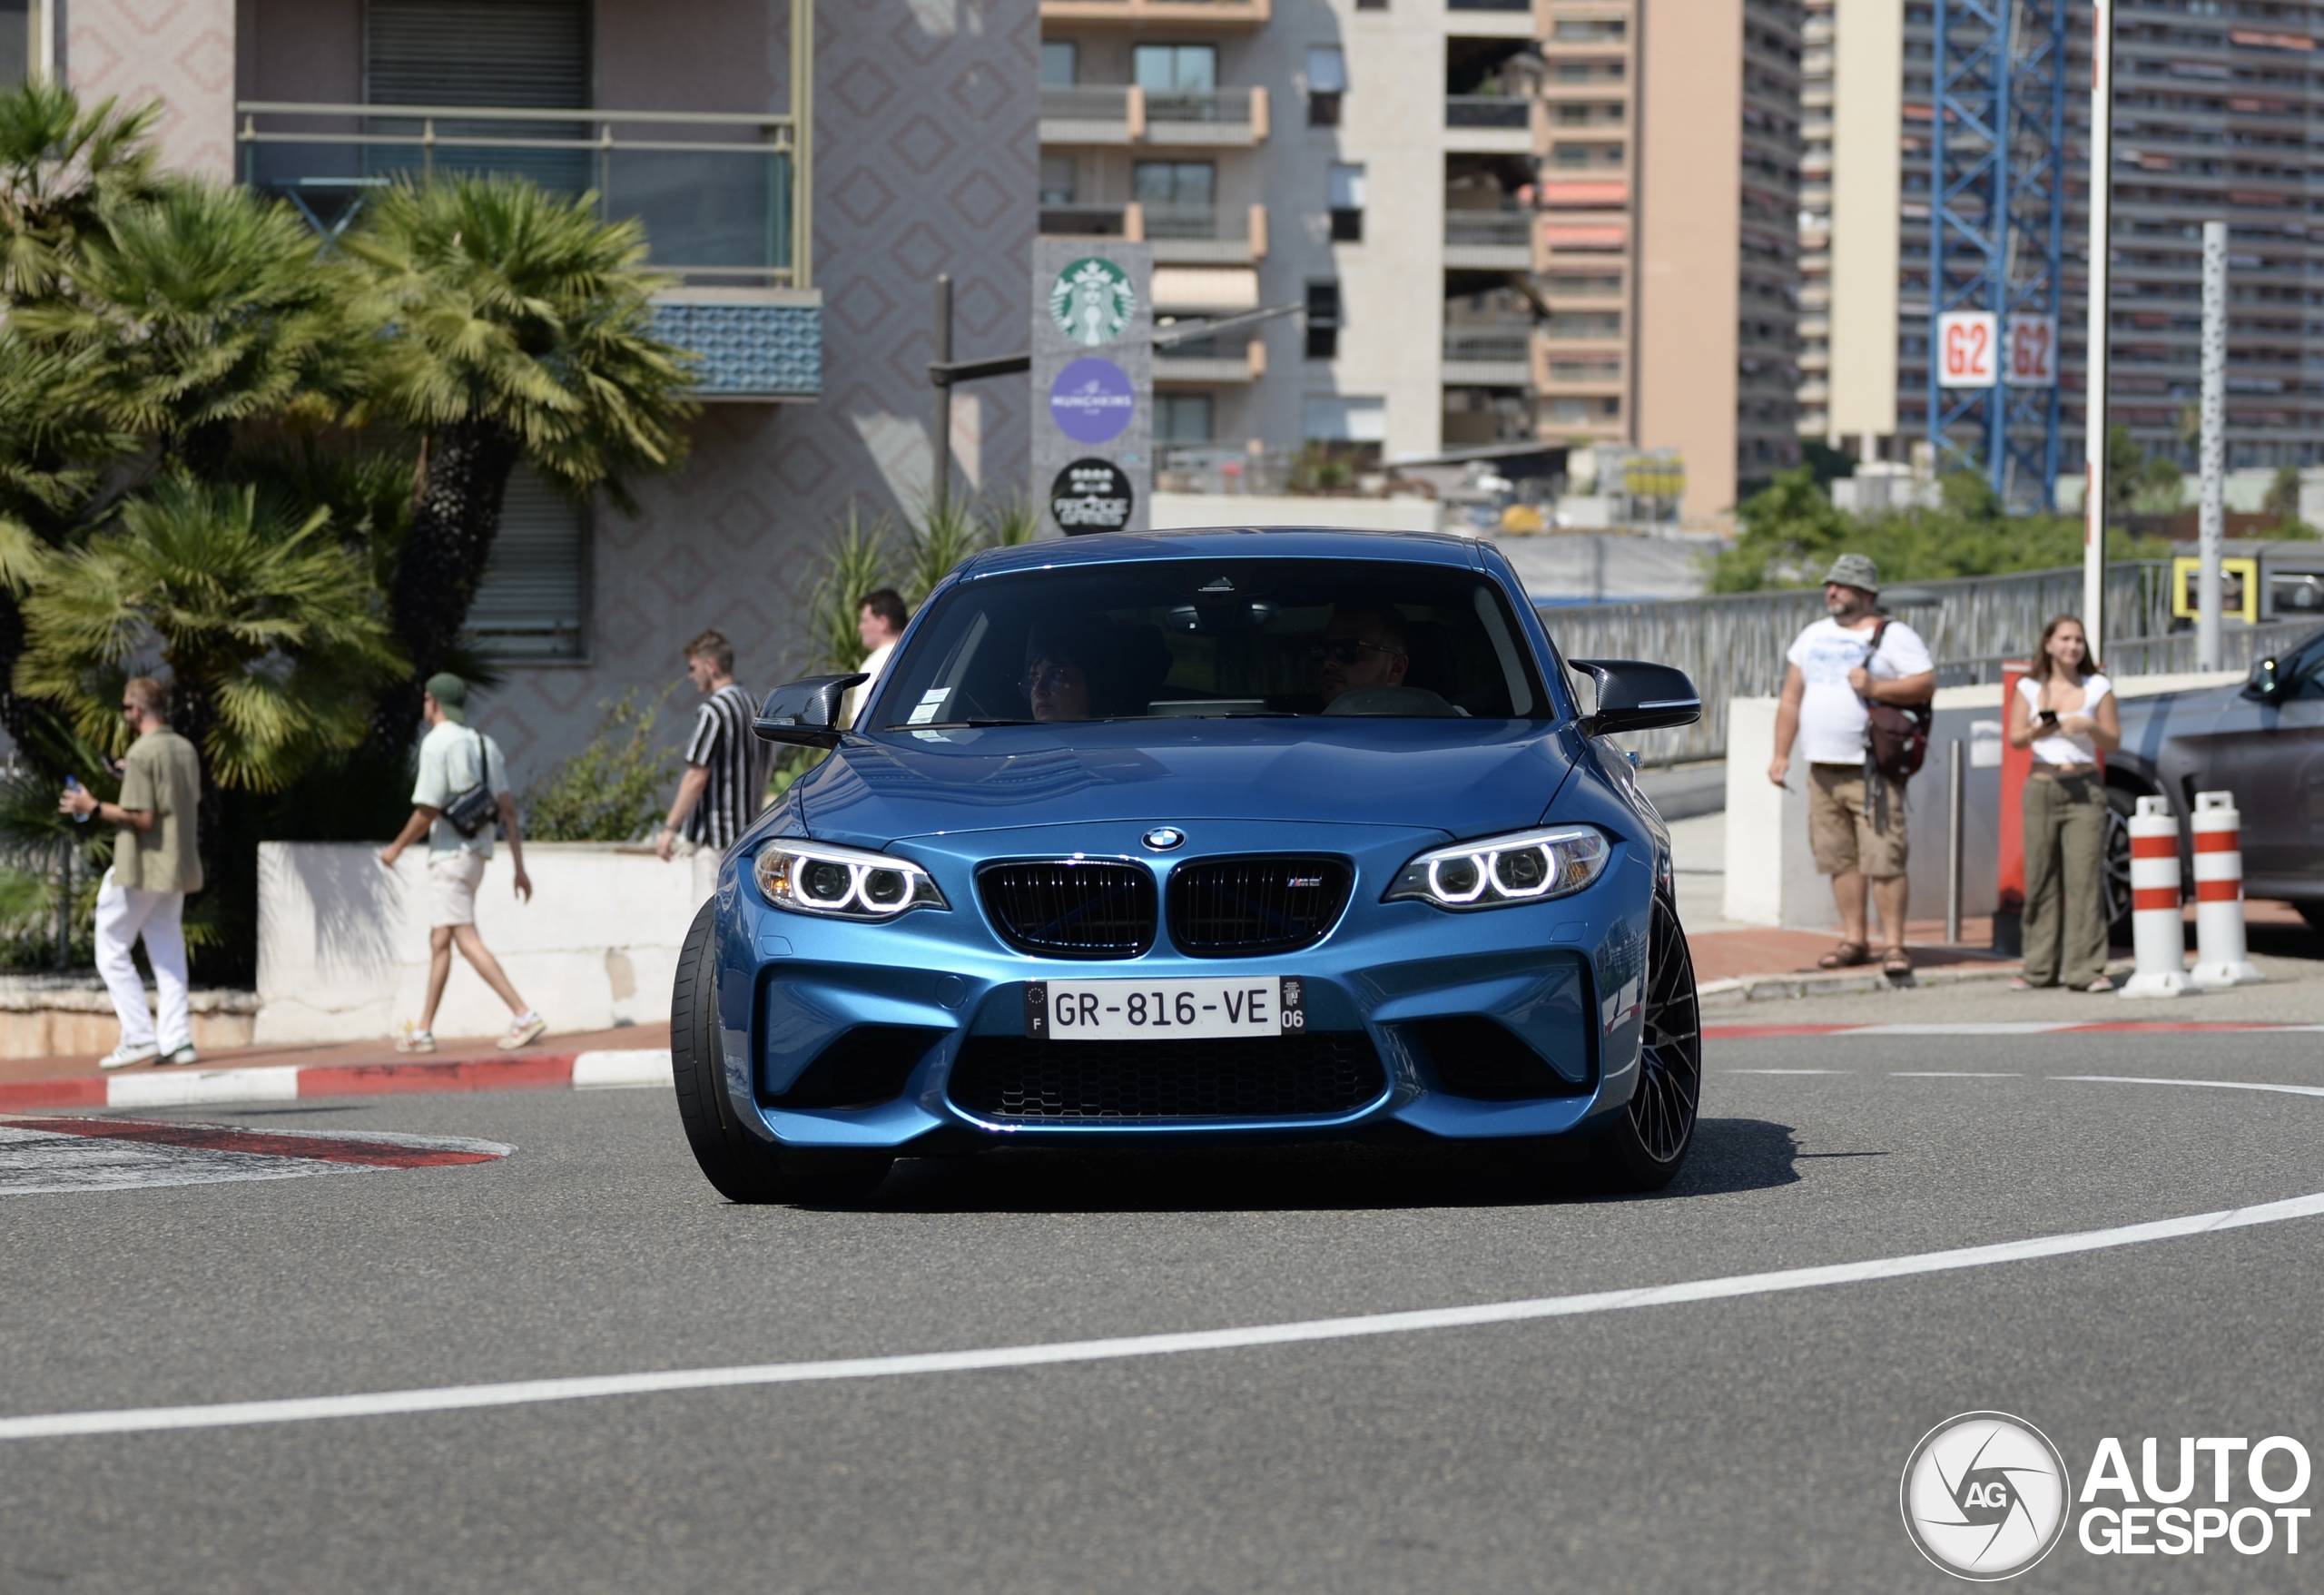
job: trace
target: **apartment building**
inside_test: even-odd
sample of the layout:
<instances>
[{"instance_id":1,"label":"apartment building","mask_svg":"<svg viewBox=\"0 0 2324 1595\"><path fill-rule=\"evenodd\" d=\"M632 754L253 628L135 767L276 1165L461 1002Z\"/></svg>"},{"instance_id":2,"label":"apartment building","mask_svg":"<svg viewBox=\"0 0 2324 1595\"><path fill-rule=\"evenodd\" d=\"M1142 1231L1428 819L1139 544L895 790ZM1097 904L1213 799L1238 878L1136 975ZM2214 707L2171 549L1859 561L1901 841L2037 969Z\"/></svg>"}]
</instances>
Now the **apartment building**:
<instances>
[{"instance_id":1,"label":"apartment building","mask_svg":"<svg viewBox=\"0 0 2324 1595\"><path fill-rule=\"evenodd\" d=\"M2311 223L2308 148L2324 126L2324 6L2290 0L2120 0L2116 11L2110 316L2110 415L2148 451L2194 465L2194 409L2200 395L2200 230L2206 220L2230 224L2228 436L2231 468L2324 461L2324 316L2311 309L2314 278L2324 271L2324 231ZM1803 195L1801 228L1807 320L1801 430L1871 457L1900 459L1926 438L1935 4L1888 0L1811 0L1805 98L1827 98L1834 111L1808 160L1827 163L1828 206L1812 185ZM2067 182L2061 340L2061 475L2078 481L2082 457L2087 310L2089 7L2068 5ZM1824 403L1807 400L1827 362Z\"/></svg>"},{"instance_id":2,"label":"apartment building","mask_svg":"<svg viewBox=\"0 0 2324 1595\"><path fill-rule=\"evenodd\" d=\"M1033 0L178 0L163 8L110 0L0 0L0 69L58 71L90 98L162 99L164 157L179 168L282 194L328 233L397 173L424 170L518 170L566 192L600 191L607 212L645 221L653 261L682 279L658 303L660 330L702 356L704 412L682 470L635 484L641 514L571 505L520 473L471 623L507 677L484 713L524 778L585 741L603 700L677 679L682 645L709 625L737 639L745 682L770 685L800 640L793 621L832 523L852 502L875 517L925 499L932 460L926 364L934 351L927 284L940 271L954 275L960 354L1019 350L1029 324L1029 249L1035 228L1037 18ZM1022 387L991 382L960 396L951 438L957 487L1021 493L1029 430Z\"/></svg>"},{"instance_id":3,"label":"apartment building","mask_svg":"<svg viewBox=\"0 0 2324 1595\"><path fill-rule=\"evenodd\" d=\"M1447 448L1536 439L1537 329L1543 318L1531 227L1541 74L1531 0L1042 0L1040 227L1048 235L1143 237L1154 247L1156 313L1167 320L1213 320L1268 307L1290 311L1254 329L1167 350L1157 359L1156 438L1181 486L1219 485L1305 449L1355 465L1432 457Z\"/></svg>"}]
</instances>

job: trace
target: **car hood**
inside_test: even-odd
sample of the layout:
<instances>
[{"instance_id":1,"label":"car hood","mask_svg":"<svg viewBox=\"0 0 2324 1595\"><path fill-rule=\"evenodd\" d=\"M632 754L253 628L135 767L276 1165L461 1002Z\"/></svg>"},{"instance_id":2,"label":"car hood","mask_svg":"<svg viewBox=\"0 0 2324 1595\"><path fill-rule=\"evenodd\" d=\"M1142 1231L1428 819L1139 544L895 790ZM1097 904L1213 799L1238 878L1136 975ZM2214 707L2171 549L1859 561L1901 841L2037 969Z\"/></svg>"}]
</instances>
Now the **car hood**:
<instances>
[{"instance_id":1,"label":"car hood","mask_svg":"<svg viewBox=\"0 0 2324 1595\"><path fill-rule=\"evenodd\" d=\"M1105 821L1268 820L1409 826L1471 837L1536 823L1570 773L1581 743L1570 729L1538 721L1284 720L1096 723L1068 727L1022 726L851 738L792 791L789 815L818 838L874 847L911 835Z\"/></svg>"}]
</instances>

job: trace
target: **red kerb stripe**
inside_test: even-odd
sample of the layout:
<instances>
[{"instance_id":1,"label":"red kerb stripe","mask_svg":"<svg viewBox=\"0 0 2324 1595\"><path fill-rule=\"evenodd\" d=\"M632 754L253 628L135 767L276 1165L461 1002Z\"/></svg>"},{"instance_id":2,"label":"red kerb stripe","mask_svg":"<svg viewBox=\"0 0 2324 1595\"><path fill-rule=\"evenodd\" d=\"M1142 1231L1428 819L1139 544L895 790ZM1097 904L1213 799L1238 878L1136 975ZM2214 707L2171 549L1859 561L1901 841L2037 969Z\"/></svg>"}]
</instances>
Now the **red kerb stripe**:
<instances>
[{"instance_id":1,"label":"red kerb stripe","mask_svg":"<svg viewBox=\"0 0 2324 1595\"><path fill-rule=\"evenodd\" d=\"M0 1083L0 1110L63 1107L103 1107L107 1099L106 1080L102 1077L92 1077Z\"/></svg>"},{"instance_id":2,"label":"red kerb stripe","mask_svg":"<svg viewBox=\"0 0 2324 1595\"><path fill-rule=\"evenodd\" d=\"M576 1054L523 1055L506 1060L305 1068L299 1070L298 1093L300 1098L349 1097L420 1092L469 1091L569 1087Z\"/></svg>"}]
</instances>

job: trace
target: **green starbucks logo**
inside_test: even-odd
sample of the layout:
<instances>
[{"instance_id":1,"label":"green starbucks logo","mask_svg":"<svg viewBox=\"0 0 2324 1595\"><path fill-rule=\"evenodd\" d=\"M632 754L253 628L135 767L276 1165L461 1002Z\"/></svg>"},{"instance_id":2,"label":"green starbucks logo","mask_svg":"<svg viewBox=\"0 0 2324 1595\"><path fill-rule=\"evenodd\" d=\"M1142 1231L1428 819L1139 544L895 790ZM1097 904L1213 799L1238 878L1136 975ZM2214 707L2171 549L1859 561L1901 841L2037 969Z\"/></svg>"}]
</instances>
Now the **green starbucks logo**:
<instances>
[{"instance_id":1,"label":"green starbucks logo","mask_svg":"<svg viewBox=\"0 0 2324 1595\"><path fill-rule=\"evenodd\" d=\"M1072 342L1094 348L1110 341L1124 332L1137 308L1137 296L1125 270L1103 258L1088 257L1071 262L1059 273L1049 290L1049 308L1056 325Z\"/></svg>"}]
</instances>

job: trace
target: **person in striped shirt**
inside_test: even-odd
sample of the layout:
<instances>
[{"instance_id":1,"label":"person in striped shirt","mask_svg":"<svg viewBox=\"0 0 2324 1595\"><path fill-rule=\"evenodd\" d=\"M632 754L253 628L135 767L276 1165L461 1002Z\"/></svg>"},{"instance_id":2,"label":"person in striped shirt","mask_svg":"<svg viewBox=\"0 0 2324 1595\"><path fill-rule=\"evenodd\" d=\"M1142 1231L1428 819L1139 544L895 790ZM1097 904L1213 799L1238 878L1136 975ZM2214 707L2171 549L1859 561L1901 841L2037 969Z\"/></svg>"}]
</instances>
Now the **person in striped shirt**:
<instances>
[{"instance_id":1,"label":"person in striped shirt","mask_svg":"<svg viewBox=\"0 0 2324 1595\"><path fill-rule=\"evenodd\" d=\"M771 748L750 731L757 709L752 694L734 679L734 645L715 629L704 631L684 651L689 677L707 699L700 707L684 757L687 766L655 844L656 854L668 861L681 834L694 846L721 853L746 831L762 806L768 778Z\"/></svg>"}]
</instances>

